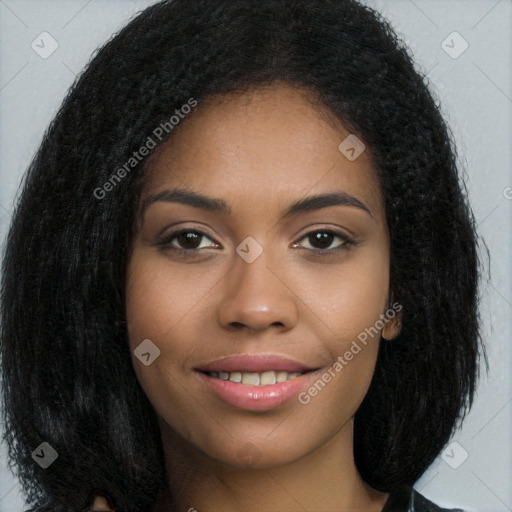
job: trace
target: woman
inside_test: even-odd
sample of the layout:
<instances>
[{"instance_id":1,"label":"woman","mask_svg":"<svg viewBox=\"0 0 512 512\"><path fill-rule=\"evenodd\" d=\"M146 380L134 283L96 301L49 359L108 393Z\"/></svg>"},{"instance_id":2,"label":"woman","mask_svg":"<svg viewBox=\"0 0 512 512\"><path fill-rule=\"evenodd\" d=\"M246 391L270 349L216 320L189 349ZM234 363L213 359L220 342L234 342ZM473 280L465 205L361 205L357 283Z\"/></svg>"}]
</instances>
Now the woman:
<instances>
[{"instance_id":1,"label":"woman","mask_svg":"<svg viewBox=\"0 0 512 512\"><path fill-rule=\"evenodd\" d=\"M375 12L351 0L301 0L197 1L173 0L151 5L100 50L68 94L29 170L9 234L3 267L2 346L6 442L30 503L36 510L71 511L86 509L97 492L91 510L140 511L358 510L368 512L442 510L411 488L444 447L472 404L482 350L477 305L478 263L474 219L458 181L455 150L434 99L389 25Z\"/></svg>"}]
</instances>

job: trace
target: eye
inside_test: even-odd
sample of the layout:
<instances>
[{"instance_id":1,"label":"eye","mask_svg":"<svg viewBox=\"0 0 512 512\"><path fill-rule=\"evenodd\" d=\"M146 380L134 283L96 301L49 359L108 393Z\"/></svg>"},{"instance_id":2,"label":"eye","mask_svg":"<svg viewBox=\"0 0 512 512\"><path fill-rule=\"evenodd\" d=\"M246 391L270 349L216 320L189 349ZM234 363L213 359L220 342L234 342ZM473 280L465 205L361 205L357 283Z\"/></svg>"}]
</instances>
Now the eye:
<instances>
[{"instance_id":1,"label":"eye","mask_svg":"<svg viewBox=\"0 0 512 512\"><path fill-rule=\"evenodd\" d=\"M200 249L211 248L218 248L220 245L205 233L199 230L193 229L184 229L170 233L155 244L166 250L170 250L176 253L184 256L191 255L197 255ZM299 242L295 242L292 247L301 248L320 255L327 255L349 250L351 246L358 245L354 240L344 233L331 230L324 229L310 232L300 239L307 242L306 247L302 246ZM329 248L337 239L340 241L334 248ZM208 239L213 242L209 244L201 243L204 239Z\"/></svg>"},{"instance_id":2,"label":"eye","mask_svg":"<svg viewBox=\"0 0 512 512\"><path fill-rule=\"evenodd\" d=\"M355 241L344 233L331 230L316 230L307 234L299 240L306 240L309 247L302 247L320 254L330 254L349 249L352 246L356 245ZM337 238L342 242L330 249L329 248ZM294 247L300 246L298 242L295 242Z\"/></svg>"},{"instance_id":3,"label":"eye","mask_svg":"<svg viewBox=\"0 0 512 512\"><path fill-rule=\"evenodd\" d=\"M183 229L169 234L169 235L156 243L163 248L183 253L192 252L197 252L198 249L203 249L206 247L214 247L219 245L215 243L212 245L201 245L201 239L207 238L212 240L207 234L197 230L189 229Z\"/></svg>"}]
</instances>

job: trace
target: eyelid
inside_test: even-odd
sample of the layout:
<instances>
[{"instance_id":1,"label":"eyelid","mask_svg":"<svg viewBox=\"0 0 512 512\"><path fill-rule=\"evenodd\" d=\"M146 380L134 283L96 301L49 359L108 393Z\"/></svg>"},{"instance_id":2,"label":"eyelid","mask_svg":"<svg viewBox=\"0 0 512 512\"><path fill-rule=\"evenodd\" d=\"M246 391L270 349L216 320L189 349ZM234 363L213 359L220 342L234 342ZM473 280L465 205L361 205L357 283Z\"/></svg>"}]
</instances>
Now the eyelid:
<instances>
[{"instance_id":1,"label":"eyelid","mask_svg":"<svg viewBox=\"0 0 512 512\"><path fill-rule=\"evenodd\" d=\"M344 250L348 250L351 246L356 246L359 244L351 236L336 228L324 226L310 229L299 237L292 243L292 247L306 250L308 252L323 255L333 254ZM180 234L186 232L194 232L202 237L210 239L216 245L222 245L208 233L202 229L194 227L183 227L173 231L165 236L159 236L156 245L183 255L190 254L198 254L201 250L213 248L215 247L207 247L191 249L176 248L171 246L171 242ZM344 242L333 249L311 249L302 247L298 244L310 235L319 232L326 232L340 239Z\"/></svg>"},{"instance_id":2,"label":"eyelid","mask_svg":"<svg viewBox=\"0 0 512 512\"><path fill-rule=\"evenodd\" d=\"M321 227L317 228L311 229L296 240L292 246L307 250L306 251L316 255L326 255L339 253L342 251L350 249L353 246L359 245L355 239L349 235L338 229L327 227ZM299 242L309 237L310 235L319 232L328 233L332 235L333 237L338 238L344 242L332 249L310 249L299 246Z\"/></svg>"},{"instance_id":3,"label":"eyelid","mask_svg":"<svg viewBox=\"0 0 512 512\"><path fill-rule=\"evenodd\" d=\"M182 227L184 228L179 228L172 231L166 235L157 235L157 240L156 245L166 246L170 246L170 242L179 235L184 232L194 232L203 237L208 238L216 245L222 245L216 241L214 237L207 232L202 229L194 227ZM186 251L191 252L198 252L200 249L179 249L172 247L170 248L182 252Z\"/></svg>"},{"instance_id":4,"label":"eyelid","mask_svg":"<svg viewBox=\"0 0 512 512\"><path fill-rule=\"evenodd\" d=\"M305 231L295 240L302 240L304 237L317 232L329 232L344 239L349 240L355 239L355 235L349 230L345 228L346 234L340 227L336 227L325 225L320 225L315 224L304 227Z\"/></svg>"}]
</instances>

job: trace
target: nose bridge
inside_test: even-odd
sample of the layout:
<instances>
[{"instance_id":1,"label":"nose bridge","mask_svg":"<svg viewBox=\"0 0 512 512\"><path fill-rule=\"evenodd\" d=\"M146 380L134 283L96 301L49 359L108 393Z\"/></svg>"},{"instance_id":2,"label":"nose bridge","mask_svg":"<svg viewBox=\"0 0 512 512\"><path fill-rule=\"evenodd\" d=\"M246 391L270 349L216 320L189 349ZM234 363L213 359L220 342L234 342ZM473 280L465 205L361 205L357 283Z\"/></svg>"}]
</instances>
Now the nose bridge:
<instances>
[{"instance_id":1,"label":"nose bridge","mask_svg":"<svg viewBox=\"0 0 512 512\"><path fill-rule=\"evenodd\" d=\"M285 267L271 264L275 261L270 251L256 248L255 241L246 239L238 247L233 259L232 268L226 277L222 299L219 304L218 315L220 323L226 328L241 324L252 330L261 330L273 325L289 329L298 321L298 314L297 303L293 293L285 284L286 276L280 276L280 269Z\"/></svg>"}]
</instances>

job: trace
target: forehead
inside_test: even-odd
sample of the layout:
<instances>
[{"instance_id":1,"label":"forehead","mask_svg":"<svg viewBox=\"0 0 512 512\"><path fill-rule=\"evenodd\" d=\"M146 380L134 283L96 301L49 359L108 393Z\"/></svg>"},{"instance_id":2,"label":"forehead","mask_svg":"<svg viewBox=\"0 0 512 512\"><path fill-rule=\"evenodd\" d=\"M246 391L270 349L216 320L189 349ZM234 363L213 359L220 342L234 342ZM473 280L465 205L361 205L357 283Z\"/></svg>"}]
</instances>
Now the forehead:
<instances>
[{"instance_id":1,"label":"forehead","mask_svg":"<svg viewBox=\"0 0 512 512\"><path fill-rule=\"evenodd\" d=\"M240 205L247 204L247 200L262 204L282 203L289 197L337 190L358 195L376 216L382 213L382 200L377 174L367 149L351 162L339 149L340 144L352 134L310 92L285 84L277 84L240 93L215 96L200 104L175 130L168 141L162 145L150 160L142 197L175 186L184 186L226 199L232 204L230 199L241 198Z\"/></svg>"}]
</instances>

